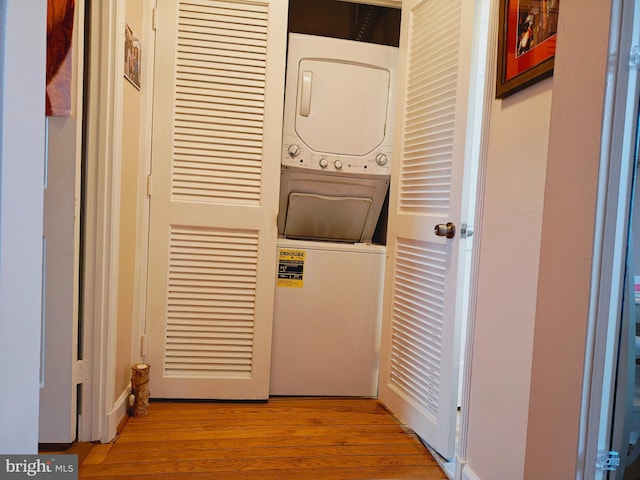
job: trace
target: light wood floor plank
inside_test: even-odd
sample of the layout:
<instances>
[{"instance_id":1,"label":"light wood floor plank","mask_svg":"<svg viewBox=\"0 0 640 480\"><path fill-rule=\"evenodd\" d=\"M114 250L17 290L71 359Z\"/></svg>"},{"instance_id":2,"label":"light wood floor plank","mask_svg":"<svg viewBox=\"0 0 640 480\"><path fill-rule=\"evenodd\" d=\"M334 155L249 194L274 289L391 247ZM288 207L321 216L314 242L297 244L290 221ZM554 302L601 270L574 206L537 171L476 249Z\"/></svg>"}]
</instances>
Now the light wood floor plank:
<instances>
[{"instance_id":1,"label":"light wood floor plank","mask_svg":"<svg viewBox=\"0 0 640 480\"><path fill-rule=\"evenodd\" d=\"M146 475L142 477L134 477L144 480L170 480L174 479L183 480L381 480L385 479L396 480L444 480L448 479L443 473L434 468L427 470L423 467L406 467L401 470L394 467L382 467L378 468L346 468L330 470L308 471L290 470L286 471L280 470L268 470L256 472L231 472L181 473L178 477L174 473ZM90 477L94 480L133 480L130 476L123 475L119 476L108 476Z\"/></svg>"},{"instance_id":2,"label":"light wood floor plank","mask_svg":"<svg viewBox=\"0 0 640 480\"><path fill-rule=\"evenodd\" d=\"M330 426L339 423L344 426L351 426L366 425L370 426L381 425L396 425L394 419L389 416L375 415L363 415L354 413L349 415L325 417L317 416L302 418L290 415L276 417L272 415L250 415L244 416L240 414L230 415L214 419L176 419L151 422L134 423L127 428L128 433L160 431L169 428L188 430L209 430L213 428L250 428L277 425L281 427L303 427Z\"/></svg>"},{"instance_id":3,"label":"light wood floor plank","mask_svg":"<svg viewBox=\"0 0 640 480\"><path fill-rule=\"evenodd\" d=\"M366 400L367 404L361 400L345 400L339 401L329 400L313 400L307 405L301 400L286 401L281 399L276 399L265 403L232 404L228 403L213 403L193 404L182 402L152 402L150 409L157 405L161 406L160 410L155 412L153 417L141 417L135 420L141 423L167 420L212 419L235 415L256 416L273 416L284 417L293 415L297 416L312 415L320 417L331 417L349 414L388 416L389 414L381 405L371 400Z\"/></svg>"},{"instance_id":4,"label":"light wood floor plank","mask_svg":"<svg viewBox=\"0 0 640 480\"><path fill-rule=\"evenodd\" d=\"M275 436L240 438L219 438L208 440L183 441L178 440L166 441L118 442L113 445L112 452L129 451L143 451L148 452L170 450L193 450L230 449L246 447L255 448L263 447L310 446L335 445L340 446L375 445L384 445L393 448L397 445L415 444L416 440L404 432L397 432L387 435L365 436L354 436L347 433L342 435L303 437L283 437Z\"/></svg>"},{"instance_id":5,"label":"light wood floor plank","mask_svg":"<svg viewBox=\"0 0 640 480\"><path fill-rule=\"evenodd\" d=\"M134 452L111 453L102 463L151 463L165 461L168 452L171 452L171 459L178 461L187 461L207 459L244 458L242 459L259 458L330 456L344 456L389 455L390 449L393 455L421 455L425 452L422 446L415 444L409 444L390 447L389 445L349 446L322 445L318 446L299 446L289 447L281 446L223 449L213 450L184 450L144 451L144 455L140 455L140 451Z\"/></svg>"},{"instance_id":6,"label":"light wood floor plank","mask_svg":"<svg viewBox=\"0 0 640 480\"><path fill-rule=\"evenodd\" d=\"M263 426L243 429L239 428L213 428L209 430L199 431L178 430L174 431L128 432L126 427L119 439L120 442L143 441L196 440L223 438L243 438L277 436L307 437L312 436L330 436L357 435L370 436L396 434L403 434L404 430L400 426L394 425L374 426L358 425L356 426L333 426L281 427L277 426L271 427Z\"/></svg>"}]
</instances>

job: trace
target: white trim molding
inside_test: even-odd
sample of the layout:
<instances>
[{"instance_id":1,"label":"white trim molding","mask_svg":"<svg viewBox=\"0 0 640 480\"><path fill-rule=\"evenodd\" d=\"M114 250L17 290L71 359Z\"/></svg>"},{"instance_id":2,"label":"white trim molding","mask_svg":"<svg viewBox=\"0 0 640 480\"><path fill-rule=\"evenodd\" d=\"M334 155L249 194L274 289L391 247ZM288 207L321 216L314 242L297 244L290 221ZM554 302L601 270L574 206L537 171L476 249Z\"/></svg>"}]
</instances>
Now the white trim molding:
<instances>
[{"instance_id":1,"label":"white trim molding","mask_svg":"<svg viewBox=\"0 0 640 480\"><path fill-rule=\"evenodd\" d=\"M91 51L89 64L86 169L85 191L84 254L83 310L85 358L94 368L89 382L83 386L82 401L83 408L78 435L80 441L109 441L109 412L115 396L115 381L114 377L117 315L117 276L118 268L120 192L122 82L123 58L124 19L120 0L89 1Z\"/></svg>"},{"instance_id":2,"label":"white trim molding","mask_svg":"<svg viewBox=\"0 0 640 480\"><path fill-rule=\"evenodd\" d=\"M130 382L122 392L114 404L112 409L107 415L105 438L113 439L117 434L117 428L121 421L126 416L129 405L129 397L131 394L131 385Z\"/></svg>"},{"instance_id":3,"label":"white trim molding","mask_svg":"<svg viewBox=\"0 0 640 480\"><path fill-rule=\"evenodd\" d=\"M475 25L474 54L474 62L481 62L480 58L484 58L484 67L482 73L484 77L483 91L479 89L470 96L483 98L481 105L475 105L475 118L468 123L472 125L477 124L477 119L481 118L482 129L479 133L478 145L474 146L473 150L478 156L477 162L475 203L473 245L471 262L467 320L462 379L460 430L456 454L455 479L462 478L467 452L467 444L473 353L477 299L477 284L482 234L482 224L484 205L486 172L489 144L489 136L488 127L490 123L492 104L495 92L495 64L497 44L490 39L496 38L499 6L497 1L485 2L481 0L476 0L475 7L478 11ZM477 68L471 68L476 75L480 75ZM476 78L474 84L481 81Z\"/></svg>"},{"instance_id":4,"label":"white trim molding","mask_svg":"<svg viewBox=\"0 0 640 480\"><path fill-rule=\"evenodd\" d=\"M155 31L153 27L153 18L156 0L146 0L144 4L143 19L145 45L144 46L145 53L142 58L142 84L149 86L142 91L140 129L140 151L142 160L138 178L138 190L140 197L137 203L136 264L135 269L132 338L131 348L132 352L131 358L135 361L142 362L146 361L142 347L142 338L145 334L146 328L146 310L149 227L150 199L147 191L148 187L148 179L151 173L151 162L152 154L151 150L153 107L153 83L155 59Z\"/></svg>"},{"instance_id":5,"label":"white trim molding","mask_svg":"<svg viewBox=\"0 0 640 480\"><path fill-rule=\"evenodd\" d=\"M481 480L479 476L476 475L468 465L463 465L461 474L460 479L463 480Z\"/></svg>"}]
</instances>

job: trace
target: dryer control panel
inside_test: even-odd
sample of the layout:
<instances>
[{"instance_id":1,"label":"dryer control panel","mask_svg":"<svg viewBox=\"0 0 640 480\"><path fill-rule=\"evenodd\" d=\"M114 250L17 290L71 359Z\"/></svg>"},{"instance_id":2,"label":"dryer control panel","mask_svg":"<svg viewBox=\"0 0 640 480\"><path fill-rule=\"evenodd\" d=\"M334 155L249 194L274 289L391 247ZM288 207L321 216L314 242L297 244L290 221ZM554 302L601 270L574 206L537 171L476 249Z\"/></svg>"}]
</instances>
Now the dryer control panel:
<instances>
[{"instance_id":1,"label":"dryer control panel","mask_svg":"<svg viewBox=\"0 0 640 480\"><path fill-rule=\"evenodd\" d=\"M303 168L334 173L363 174L376 175L390 175L391 158L392 152L390 147L381 147L375 150L371 154L361 157L314 152L297 138L284 136L281 166Z\"/></svg>"}]
</instances>

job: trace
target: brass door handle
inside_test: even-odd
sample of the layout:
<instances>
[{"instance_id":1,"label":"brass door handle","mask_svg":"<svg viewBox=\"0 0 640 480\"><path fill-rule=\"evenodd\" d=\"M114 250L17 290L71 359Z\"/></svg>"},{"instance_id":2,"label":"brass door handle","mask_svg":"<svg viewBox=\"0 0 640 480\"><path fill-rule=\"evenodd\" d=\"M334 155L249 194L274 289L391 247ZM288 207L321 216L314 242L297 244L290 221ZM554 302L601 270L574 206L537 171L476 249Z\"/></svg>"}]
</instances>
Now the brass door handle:
<instances>
[{"instance_id":1,"label":"brass door handle","mask_svg":"<svg viewBox=\"0 0 640 480\"><path fill-rule=\"evenodd\" d=\"M434 232L436 236L442 236L450 239L454 237L456 232L455 223L449 222L445 224L437 224L434 228Z\"/></svg>"}]
</instances>

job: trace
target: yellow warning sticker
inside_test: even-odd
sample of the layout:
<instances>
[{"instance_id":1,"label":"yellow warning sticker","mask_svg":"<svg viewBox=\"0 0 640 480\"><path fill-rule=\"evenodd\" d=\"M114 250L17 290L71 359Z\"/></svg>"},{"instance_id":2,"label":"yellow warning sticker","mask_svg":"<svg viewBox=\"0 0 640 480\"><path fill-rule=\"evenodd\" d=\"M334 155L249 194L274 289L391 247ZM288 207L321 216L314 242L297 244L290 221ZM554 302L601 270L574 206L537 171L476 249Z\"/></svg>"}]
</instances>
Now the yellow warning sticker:
<instances>
[{"instance_id":1,"label":"yellow warning sticker","mask_svg":"<svg viewBox=\"0 0 640 480\"><path fill-rule=\"evenodd\" d=\"M306 251L302 250L279 249L278 273L277 284L278 287L284 287L299 288L303 287L303 276Z\"/></svg>"}]
</instances>

